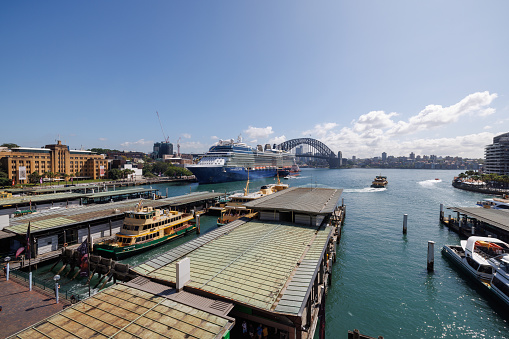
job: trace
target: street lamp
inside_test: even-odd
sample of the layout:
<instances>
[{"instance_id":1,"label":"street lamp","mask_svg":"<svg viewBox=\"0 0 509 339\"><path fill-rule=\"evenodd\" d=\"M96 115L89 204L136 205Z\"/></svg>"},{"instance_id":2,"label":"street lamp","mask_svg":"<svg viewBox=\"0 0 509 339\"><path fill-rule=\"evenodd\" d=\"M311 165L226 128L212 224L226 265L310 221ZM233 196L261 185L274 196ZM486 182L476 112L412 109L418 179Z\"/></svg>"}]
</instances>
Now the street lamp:
<instances>
[{"instance_id":1,"label":"street lamp","mask_svg":"<svg viewBox=\"0 0 509 339\"><path fill-rule=\"evenodd\" d=\"M54 279L55 283L56 302L57 304L59 301L58 284L58 282L59 278L60 280L60 275L55 275L53 279Z\"/></svg>"},{"instance_id":2,"label":"street lamp","mask_svg":"<svg viewBox=\"0 0 509 339\"><path fill-rule=\"evenodd\" d=\"M8 282L9 278L9 261L12 259L8 256L4 258L4 259L6 263L6 279Z\"/></svg>"}]
</instances>

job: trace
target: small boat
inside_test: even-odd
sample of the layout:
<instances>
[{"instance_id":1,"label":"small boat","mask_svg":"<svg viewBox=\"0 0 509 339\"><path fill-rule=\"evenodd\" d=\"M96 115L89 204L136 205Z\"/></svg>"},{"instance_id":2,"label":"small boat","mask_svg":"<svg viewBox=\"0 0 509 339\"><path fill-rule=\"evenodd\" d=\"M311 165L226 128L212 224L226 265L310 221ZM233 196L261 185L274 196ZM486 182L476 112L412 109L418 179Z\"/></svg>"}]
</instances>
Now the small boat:
<instances>
[{"instance_id":1,"label":"small boat","mask_svg":"<svg viewBox=\"0 0 509 339\"><path fill-rule=\"evenodd\" d=\"M466 272L473 278L509 305L509 245L501 240L495 238L472 236L466 240L462 240L460 246L452 245L445 245L442 250L443 255L451 260Z\"/></svg>"},{"instance_id":2,"label":"small boat","mask_svg":"<svg viewBox=\"0 0 509 339\"><path fill-rule=\"evenodd\" d=\"M503 198L487 198L480 201L479 201L475 204L477 205L484 208L499 209L509 209L509 199Z\"/></svg>"},{"instance_id":3,"label":"small boat","mask_svg":"<svg viewBox=\"0 0 509 339\"><path fill-rule=\"evenodd\" d=\"M289 187L289 185L281 183L278 176L278 182L274 184L263 185L259 191L251 193L249 193L249 179L247 182L243 193L238 193L228 196L229 200L224 207L217 221L217 225L221 226L243 217L253 217L257 214L250 209L247 209L243 204L251 201L283 190Z\"/></svg>"},{"instance_id":4,"label":"small boat","mask_svg":"<svg viewBox=\"0 0 509 339\"><path fill-rule=\"evenodd\" d=\"M371 187L376 188L383 188L388 184L387 177L385 176L383 176L379 175L381 176L376 176L371 185Z\"/></svg>"},{"instance_id":5,"label":"small boat","mask_svg":"<svg viewBox=\"0 0 509 339\"><path fill-rule=\"evenodd\" d=\"M184 213L175 211L156 209L149 207L142 207L140 201L135 210L131 211L125 212L124 224L120 232L116 234L115 238L104 241L94 245L94 251L104 256L111 257L118 259L126 257L159 245L188 233L194 230L197 226L192 221L194 217L191 213Z\"/></svg>"},{"instance_id":6,"label":"small boat","mask_svg":"<svg viewBox=\"0 0 509 339\"><path fill-rule=\"evenodd\" d=\"M435 178L436 182L437 181L441 180L439 178Z\"/></svg>"}]
</instances>

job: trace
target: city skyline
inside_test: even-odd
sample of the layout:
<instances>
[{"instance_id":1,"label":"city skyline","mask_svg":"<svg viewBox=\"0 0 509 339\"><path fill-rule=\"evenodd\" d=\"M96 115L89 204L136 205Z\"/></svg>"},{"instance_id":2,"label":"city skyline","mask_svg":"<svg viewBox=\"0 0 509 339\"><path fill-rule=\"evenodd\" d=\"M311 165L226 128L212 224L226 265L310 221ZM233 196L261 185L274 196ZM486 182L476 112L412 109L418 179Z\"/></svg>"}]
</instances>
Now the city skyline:
<instances>
[{"instance_id":1,"label":"city skyline","mask_svg":"<svg viewBox=\"0 0 509 339\"><path fill-rule=\"evenodd\" d=\"M241 134L248 145L276 143L296 138L311 137L320 140L336 152L341 151L345 158L374 156L388 150L397 157L411 153L483 158L485 146L491 143L494 136L509 131L509 103L505 44L508 24L503 15L509 10L507 2L465 3L460 1L411 4L389 1L382 4L338 3L309 4L304 2L252 3L219 2L201 4L155 2L148 6L137 2L41 3L33 1L26 3L0 3L0 33L3 43L0 109L2 113L1 142L18 144L25 147L41 147L58 139L74 149L105 148L149 152L154 144L167 138L175 145L180 138L182 153L202 153L218 140L234 138ZM160 113L164 136L158 121L156 111Z\"/></svg>"}]
</instances>

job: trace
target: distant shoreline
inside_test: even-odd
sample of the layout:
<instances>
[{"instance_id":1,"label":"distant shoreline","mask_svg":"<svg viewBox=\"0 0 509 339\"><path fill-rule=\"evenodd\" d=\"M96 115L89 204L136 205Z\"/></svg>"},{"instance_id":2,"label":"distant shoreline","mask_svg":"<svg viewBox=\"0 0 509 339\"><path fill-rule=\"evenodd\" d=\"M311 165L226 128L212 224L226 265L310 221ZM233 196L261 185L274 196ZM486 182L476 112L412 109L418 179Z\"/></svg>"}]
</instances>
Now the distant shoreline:
<instances>
[{"instance_id":1,"label":"distant shoreline","mask_svg":"<svg viewBox=\"0 0 509 339\"><path fill-rule=\"evenodd\" d=\"M498 188L486 187L483 185L475 185L462 182L459 182L453 179L452 186L459 189L481 193L499 195L509 194L509 189L502 189Z\"/></svg>"}]
</instances>

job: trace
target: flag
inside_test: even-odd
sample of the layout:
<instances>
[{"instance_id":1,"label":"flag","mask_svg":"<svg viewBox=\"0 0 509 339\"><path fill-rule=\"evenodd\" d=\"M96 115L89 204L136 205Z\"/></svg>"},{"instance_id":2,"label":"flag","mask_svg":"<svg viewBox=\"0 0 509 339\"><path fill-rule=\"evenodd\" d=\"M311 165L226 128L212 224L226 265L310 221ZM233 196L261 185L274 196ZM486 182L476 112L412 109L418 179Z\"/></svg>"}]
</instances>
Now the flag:
<instances>
[{"instance_id":1,"label":"flag","mask_svg":"<svg viewBox=\"0 0 509 339\"><path fill-rule=\"evenodd\" d=\"M16 185L15 184L15 180L13 178L12 180L12 186Z\"/></svg>"},{"instance_id":2,"label":"flag","mask_svg":"<svg viewBox=\"0 0 509 339\"><path fill-rule=\"evenodd\" d=\"M77 249L78 255L79 255L80 269L80 276L83 277L87 277L89 273L89 261L88 254L89 256L88 249L88 239L87 237Z\"/></svg>"},{"instance_id":3,"label":"flag","mask_svg":"<svg viewBox=\"0 0 509 339\"><path fill-rule=\"evenodd\" d=\"M43 182L42 176L40 179L40 184L44 183Z\"/></svg>"},{"instance_id":4,"label":"flag","mask_svg":"<svg viewBox=\"0 0 509 339\"><path fill-rule=\"evenodd\" d=\"M17 257L23 252L25 248L24 247L20 247L16 252L16 254L15 258L19 258Z\"/></svg>"},{"instance_id":5,"label":"flag","mask_svg":"<svg viewBox=\"0 0 509 339\"><path fill-rule=\"evenodd\" d=\"M29 259L31 258L30 235L30 221L27 228L26 239L26 258Z\"/></svg>"}]
</instances>

